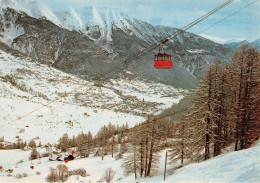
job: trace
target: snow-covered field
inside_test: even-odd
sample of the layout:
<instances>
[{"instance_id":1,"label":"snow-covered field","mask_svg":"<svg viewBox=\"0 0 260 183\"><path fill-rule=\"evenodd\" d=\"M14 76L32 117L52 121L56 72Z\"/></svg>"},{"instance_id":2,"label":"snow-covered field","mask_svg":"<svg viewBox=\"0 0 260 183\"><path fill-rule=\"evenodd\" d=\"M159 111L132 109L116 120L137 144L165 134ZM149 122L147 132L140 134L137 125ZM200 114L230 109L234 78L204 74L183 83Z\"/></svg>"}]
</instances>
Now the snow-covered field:
<instances>
[{"instance_id":1,"label":"snow-covered field","mask_svg":"<svg viewBox=\"0 0 260 183\"><path fill-rule=\"evenodd\" d=\"M15 142L19 139L26 141L36 138L44 144L49 142L54 144L64 133L68 133L70 137L77 135L81 132L86 132L90 131L95 135L102 125L106 125L110 122L116 125L122 125L127 123L131 127L138 123L143 122L149 114L158 114L164 109L170 107L173 103L177 103L185 95L186 91L160 84L137 79L131 80L124 78L101 83L96 83L96 81L89 81L83 80L77 77L60 71L49 66L36 63L29 58L17 57L0 50L0 137L4 137L6 141Z\"/></svg>"},{"instance_id":2,"label":"snow-covered field","mask_svg":"<svg viewBox=\"0 0 260 183\"><path fill-rule=\"evenodd\" d=\"M173 183L209 183L207 182L216 183L236 183L240 182L249 183L256 183L260 182L260 142L255 147L245 150L227 153L203 162L192 164L177 170L173 173L171 175L167 174L166 181L163 180L164 162L164 158L165 151L162 151L161 161L158 174L153 177L147 178L140 178L138 175L138 180L134 180L134 175L125 176L123 168L121 166L123 160L116 160L109 155L105 157L102 162L101 157L92 157L81 159L76 159L67 163L55 161L49 161L48 158L43 158L31 161L28 158L30 154L30 150L25 151L19 150L0 150L0 155L1 159L0 164L4 169L0 175L0 182L36 182L34 183L46 182L46 178L50 171L50 167L54 168L59 164L65 164L69 170L74 170L80 168L84 168L87 172L88 176L84 177L71 176L66 182L96 183L98 181L102 178L107 168L112 167L115 172L115 176L113 180L114 183L129 183L141 182L154 183L164 182ZM42 153L46 151L44 148L38 148L37 150ZM28 175L22 178L18 178L16 177L25 173ZM170 163L168 166L168 172L172 172ZM13 173L4 172L9 169L13 169ZM34 169L29 168L33 165Z\"/></svg>"}]
</instances>

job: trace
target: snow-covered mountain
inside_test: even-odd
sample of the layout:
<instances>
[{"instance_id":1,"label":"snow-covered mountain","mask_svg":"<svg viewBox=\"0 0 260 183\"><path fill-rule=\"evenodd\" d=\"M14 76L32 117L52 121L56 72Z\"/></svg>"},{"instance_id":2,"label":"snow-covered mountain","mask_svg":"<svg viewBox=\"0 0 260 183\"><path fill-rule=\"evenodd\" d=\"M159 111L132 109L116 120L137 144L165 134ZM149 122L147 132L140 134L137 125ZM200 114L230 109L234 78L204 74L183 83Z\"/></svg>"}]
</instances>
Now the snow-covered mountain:
<instances>
[{"instance_id":1,"label":"snow-covered mountain","mask_svg":"<svg viewBox=\"0 0 260 183\"><path fill-rule=\"evenodd\" d=\"M67 72L79 75L95 76L114 68L120 64L125 63L125 67L121 67L114 72L113 76L127 68L140 77L163 83L185 88L194 87L199 79L204 73L208 66L216 60L220 60L225 63L229 61L232 54L232 50L199 36L186 32L165 44L165 50L173 55L174 63L173 69L164 71L154 69L153 64L153 55L157 49L142 54L136 58L134 56L147 49L152 45L155 45L177 31L179 29L163 26L155 26L145 22L129 17L110 8L105 8L85 7L60 11L52 11L45 7L33 5L24 7L26 5L16 5L17 9L1 9L1 29L0 33L2 41L10 46L43 63L51 64L55 67ZM6 37L9 23L16 35L8 39ZM25 11L27 14L17 11L18 9ZM204 50L198 52L193 50Z\"/></svg>"},{"instance_id":2,"label":"snow-covered mountain","mask_svg":"<svg viewBox=\"0 0 260 183\"><path fill-rule=\"evenodd\" d=\"M242 46L242 45L246 44L259 50L260 52L260 38L258 39L257 39L254 41L250 42L246 40L230 40L229 42L225 43L226 46L235 50Z\"/></svg>"},{"instance_id":3,"label":"snow-covered mountain","mask_svg":"<svg viewBox=\"0 0 260 183\"><path fill-rule=\"evenodd\" d=\"M50 9L45 5L40 2L34 1L30 1L26 2L18 0L14 0L10 1L6 1L2 2L3 7L10 7L16 10L27 13L30 16L39 19L46 19L52 22L58 26L68 30L73 31L74 30L85 34L97 42L101 42L106 43L112 41L112 30L115 26L128 35L132 35L134 34L138 37L150 43L159 42L156 38L162 34L167 38L167 34L160 32L156 32L153 26L139 20L130 18L128 15L119 12L111 8L97 8L93 6L89 7L71 8L67 10L54 11ZM176 31L177 29L172 30Z\"/></svg>"},{"instance_id":4,"label":"snow-covered mountain","mask_svg":"<svg viewBox=\"0 0 260 183\"><path fill-rule=\"evenodd\" d=\"M242 38L237 38L239 39L233 39L225 41L224 44L237 43L239 43L243 41L247 41L246 40Z\"/></svg>"}]
</instances>

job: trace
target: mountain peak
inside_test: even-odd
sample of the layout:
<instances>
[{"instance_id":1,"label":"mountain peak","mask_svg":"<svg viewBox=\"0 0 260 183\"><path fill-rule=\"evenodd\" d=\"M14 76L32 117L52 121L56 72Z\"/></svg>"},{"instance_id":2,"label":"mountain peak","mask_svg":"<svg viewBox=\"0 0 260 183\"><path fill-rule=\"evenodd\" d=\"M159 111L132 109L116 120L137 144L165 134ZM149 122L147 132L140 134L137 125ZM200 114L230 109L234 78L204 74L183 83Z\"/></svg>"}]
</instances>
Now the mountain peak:
<instances>
[{"instance_id":1,"label":"mountain peak","mask_svg":"<svg viewBox=\"0 0 260 183\"><path fill-rule=\"evenodd\" d=\"M248 42L248 41L242 38L238 38L236 39L232 39L225 42L224 43L224 44L237 43L244 42Z\"/></svg>"},{"instance_id":2,"label":"mountain peak","mask_svg":"<svg viewBox=\"0 0 260 183\"><path fill-rule=\"evenodd\" d=\"M259 38L254 41L250 43L250 45L256 48L258 48L259 51L260 49L260 38Z\"/></svg>"},{"instance_id":3,"label":"mountain peak","mask_svg":"<svg viewBox=\"0 0 260 183\"><path fill-rule=\"evenodd\" d=\"M248 40L238 39L227 41L227 43L225 43L225 45L236 50L237 49L243 45L246 44L259 50L260 50L260 38L256 39L256 40L252 42L246 41Z\"/></svg>"}]
</instances>

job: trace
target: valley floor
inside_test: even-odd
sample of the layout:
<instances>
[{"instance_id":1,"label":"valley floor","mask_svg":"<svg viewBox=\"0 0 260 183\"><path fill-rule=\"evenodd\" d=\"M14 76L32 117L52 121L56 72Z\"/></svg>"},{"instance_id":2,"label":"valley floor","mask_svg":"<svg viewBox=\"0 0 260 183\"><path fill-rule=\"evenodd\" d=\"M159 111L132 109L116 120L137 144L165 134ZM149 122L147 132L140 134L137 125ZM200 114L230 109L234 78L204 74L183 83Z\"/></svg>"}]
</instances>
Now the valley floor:
<instances>
[{"instance_id":1,"label":"valley floor","mask_svg":"<svg viewBox=\"0 0 260 183\"><path fill-rule=\"evenodd\" d=\"M111 122L114 125L122 125L128 123L129 127L145 121L148 115L153 114L157 114L176 103L183 98L187 91L170 86L152 82L136 78L132 80L126 78L112 79L101 84L96 81L91 80L87 81L73 75L62 72L49 66L37 63L29 58L21 56L15 56L0 49L0 138L4 136L4 140L8 142L17 142L18 139L28 142L34 138L43 144L52 143L56 143L64 133L68 133L69 137L75 136L82 132L87 133L89 130L94 136L103 125L107 125Z\"/></svg>"}]
</instances>

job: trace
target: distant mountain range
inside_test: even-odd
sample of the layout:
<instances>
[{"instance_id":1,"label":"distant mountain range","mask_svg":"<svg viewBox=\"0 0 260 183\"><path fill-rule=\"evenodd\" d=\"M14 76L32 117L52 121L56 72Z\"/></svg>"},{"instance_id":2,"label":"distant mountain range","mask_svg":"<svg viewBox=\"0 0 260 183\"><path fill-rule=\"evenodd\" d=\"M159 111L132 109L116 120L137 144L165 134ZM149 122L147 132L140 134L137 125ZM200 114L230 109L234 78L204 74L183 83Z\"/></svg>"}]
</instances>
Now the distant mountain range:
<instances>
[{"instance_id":1,"label":"distant mountain range","mask_svg":"<svg viewBox=\"0 0 260 183\"><path fill-rule=\"evenodd\" d=\"M235 50L242 46L242 45L246 44L259 50L260 52L260 38L258 39L257 39L254 41L250 42L246 40L234 41L236 40L232 41L232 40L224 44L226 46Z\"/></svg>"},{"instance_id":2,"label":"distant mountain range","mask_svg":"<svg viewBox=\"0 0 260 183\"><path fill-rule=\"evenodd\" d=\"M165 51L173 55L174 64L173 69L167 70L156 70L153 66L153 55L159 50L155 49L151 52L144 53L142 52L152 45L157 44L180 29L164 26L155 26L137 19L134 19L124 14L116 12L110 8L105 8L85 7L77 9L71 9L68 11L60 11L54 12L49 9L43 8L32 4L25 7L18 3L23 1L3 1L6 7L11 3L18 9L7 8L0 9L0 40L11 48L19 51L28 56L42 63L48 64L69 73L77 74L79 76L85 78L95 77L107 72L105 71L112 70L106 77L116 77L119 73L123 73L129 77L140 77L162 83L184 88L193 88L204 73L208 66L219 60L224 63L229 63L235 48L231 46L219 44L195 34L185 32L174 39L165 43ZM117 67L123 63L125 67ZM129 75L127 71L132 71Z\"/></svg>"}]
</instances>

